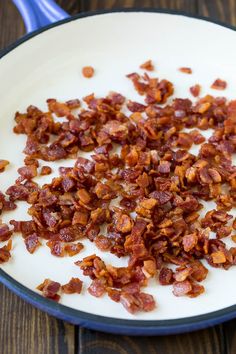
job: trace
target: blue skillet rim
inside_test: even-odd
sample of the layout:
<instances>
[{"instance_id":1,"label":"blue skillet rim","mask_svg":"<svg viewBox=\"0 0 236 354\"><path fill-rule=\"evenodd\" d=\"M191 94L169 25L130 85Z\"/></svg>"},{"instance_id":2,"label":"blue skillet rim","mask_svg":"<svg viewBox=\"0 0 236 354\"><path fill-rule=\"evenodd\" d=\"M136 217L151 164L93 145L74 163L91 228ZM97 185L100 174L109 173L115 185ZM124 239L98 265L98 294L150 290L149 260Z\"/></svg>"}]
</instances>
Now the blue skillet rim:
<instances>
[{"instance_id":1,"label":"blue skillet rim","mask_svg":"<svg viewBox=\"0 0 236 354\"><path fill-rule=\"evenodd\" d=\"M0 268L0 282L22 299L41 310L53 316L73 324L104 332L127 335L164 335L175 334L193 331L213 326L232 319L236 317L236 305L230 306L220 310L201 315L169 320L134 320L120 319L91 314L62 305L45 298L26 287L14 279ZM152 8L124 8L120 9L94 11L81 13L71 17L49 25L24 36L0 52L0 59L20 45L41 33L74 20L91 16L114 13L133 12L159 13L183 16L196 19L202 20L213 23L232 30L236 31L236 27L214 20L202 16L198 16L179 11L175 11Z\"/></svg>"}]
</instances>

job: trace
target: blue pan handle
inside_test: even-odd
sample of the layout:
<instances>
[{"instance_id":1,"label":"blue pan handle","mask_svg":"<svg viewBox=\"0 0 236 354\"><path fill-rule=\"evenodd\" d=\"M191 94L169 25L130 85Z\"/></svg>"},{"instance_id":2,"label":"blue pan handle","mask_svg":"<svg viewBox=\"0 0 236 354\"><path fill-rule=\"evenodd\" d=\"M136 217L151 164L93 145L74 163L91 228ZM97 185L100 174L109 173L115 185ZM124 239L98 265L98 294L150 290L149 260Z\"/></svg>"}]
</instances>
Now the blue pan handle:
<instances>
[{"instance_id":1,"label":"blue pan handle","mask_svg":"<svg viewBox=\"0 0 236 354\"><path fill-rule=\"evenodd\" d=\"M25 25L26 31L28 33L41 28L42 27L66 18L71 17L65 11L52 0L13 0L13 2L16 6L21 14Z\"/></svg>"}]
</instances>

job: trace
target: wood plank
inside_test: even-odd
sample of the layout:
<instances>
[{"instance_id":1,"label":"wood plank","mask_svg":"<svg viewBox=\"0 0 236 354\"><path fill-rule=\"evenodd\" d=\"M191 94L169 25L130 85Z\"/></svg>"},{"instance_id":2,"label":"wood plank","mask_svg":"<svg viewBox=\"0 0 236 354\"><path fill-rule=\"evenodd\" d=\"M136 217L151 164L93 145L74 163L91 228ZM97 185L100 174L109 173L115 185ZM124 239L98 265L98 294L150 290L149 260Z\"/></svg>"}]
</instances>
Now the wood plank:
<instances>
[{"instance_id":1,"label":"wood plank","mask_svg":"<svg viewBox=\"0 0 236 354\"><path fill-rule=\"evenodd\" d=\"M143 8L147 7L156 8L163 8L176 10L180 10L188 12L192 12L192 13L196 11L196 0L89 0L91 1L85 0L80 0L80 11L86 11L117 8L128 7L139 7Z\"/></svg>"},{"instance_id":2,"label":"wood plank","mask_svg":"<svg viewBox=\"0 0 236 354\"><path fill-rule=\"evenodd\" d=\"M203 16L210 17L213 19L221 21L229 24L236 25L236 4L235 0L197 0L198 14L202 15Z\"/></svg>"},{"instance_id":3,"label":"wood plank","mask_svg":"<svg viewBox=\"0 0 236 354\"><path fill-rule=\"evenodd\" d=\"M13 42L24 34L24 27L23 22L16 8L12 3L11 1L0 1L0 49L1 49Z\"/></svg>"},{"instance_id":4,"label":"wood plank","mask_svg":"<svg viewBox=\"0 0 236 354\"><path fill-rule=\"evenodd\" d=\"M22 300L12 293L2 285L0 285L0 295L1 299L0 308L0 345L2 354L50 354L54 353L69 354L75 354L75 327L62 321L56 319L36 309Z\"/></svg>"},{"instance_id":5,"label":"wood plank","mask_svg":"<svg viewBox=\"0 0 236 354\"><path fill-rule=\"evenodd\" d=\"M152 337L141 337L121 336L97 332L81 328L79 340L80 344L80 354L101 354L110 353L108 354L116 353L143 354L141 353L150 354L174 354L172 353L181 354L227 354L224 350L224 344L222 340L222 334L220 331L220 327L214 327L209 329L185 334L168 336Z\"/></svg>"},{"instance_id":6,"label":"wood plank","mask_svg":"<svg viewBox=\"0 0 236 354\"><path fill-rule=\"evenodd\" d=\"M225 345L225 349L227 353L228 354L235 354L236 350L236 320L233 320L228 322L223 325L224 337Z\"/></svg>"}]
</instances>

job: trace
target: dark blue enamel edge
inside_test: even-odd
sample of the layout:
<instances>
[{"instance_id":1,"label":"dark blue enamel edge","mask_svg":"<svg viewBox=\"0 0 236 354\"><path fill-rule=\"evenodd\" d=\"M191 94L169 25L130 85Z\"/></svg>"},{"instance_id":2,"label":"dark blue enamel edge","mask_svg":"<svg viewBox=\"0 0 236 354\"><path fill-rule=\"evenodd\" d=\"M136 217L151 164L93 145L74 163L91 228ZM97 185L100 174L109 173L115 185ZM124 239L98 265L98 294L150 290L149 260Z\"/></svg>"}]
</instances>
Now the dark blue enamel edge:
<instances>
[{"instance_id":1,"label":"dark blue enamel edge","mask_svg":"<svg viewBox=\"0 0 236 354\"><path fill-rule=\"evenodd\" d=\"M80 325L95 330L119 334L130 335L162 335L183 333L201 329L218 324L236 317L236 305L225 308L221 310L202 315L173 320L155 320L151 321L141 320L130 320L110 318L91 314L70 308L45 298L24 286L1 269L0 270L0 282L7 287L17 295L32 305L43 311L51 315L76 325ZM0 52L0 59L8 53L26 41L41 33L59 25L82 18L95 15L117 12L151 12L162 13L185 16L210 22L217 24L235 31L236 28L218 21L210 20L204 17L191 15L183 12L172 11L159 9L147 8L143 9L139 8L125 8L103 11L97 11L78 14L72 17L47 26L43 28L26 35Z\"/></svg>"}]
</instances>

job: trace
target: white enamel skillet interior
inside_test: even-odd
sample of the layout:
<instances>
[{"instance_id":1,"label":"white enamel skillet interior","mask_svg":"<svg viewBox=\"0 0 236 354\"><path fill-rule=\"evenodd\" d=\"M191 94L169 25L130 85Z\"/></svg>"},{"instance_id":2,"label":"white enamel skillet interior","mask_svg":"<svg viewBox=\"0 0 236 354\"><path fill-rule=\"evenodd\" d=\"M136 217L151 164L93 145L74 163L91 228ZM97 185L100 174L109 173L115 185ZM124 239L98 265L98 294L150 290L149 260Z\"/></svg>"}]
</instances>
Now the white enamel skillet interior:
<instances>
[{"instance_id":1,"label":"white enamel skillet interior","mask_svg":"<svg viewBox=\"0 0 236 354\"><path fill-rule=\"evenodd\" d=\"M33 104L46 111L46 98L54 98L63 101L84 96L93 92L98 96L104 96L110 91L116 91L133 100L143 101L133 88L125 74L140 70L139 65L148 59L152 59L156 68L153 76L170 79L175 85L175 97L189 97L189 87L197 83L202 84L202 95L209 93L215 96L218 92L210 89L211 83L219 77L228 81L228 88L223 93L228 99L236 98L236 51L233 45L236 40L236 32L232 29L205 20L188 17L184 15L165 13L153 10L122 10L108 13L82 14L56 24L27 36L2 54L0 65L0 95L1 99L0 112L0 158L9 160L11 164L5 173L0 175L0 183L2 192L16 180L17 168L23 165L24 156L22 152L26 139L24 135L14 135L12 131L15 111L25 112L27 105ZM202 328L235 317L236 267L227 271L210 268L209 276L203 284L206 290L204 294L194 299L173 296L171 287L161 287L155 279L145 291L154 295L158 307L152 312L131 315L119 304L113 302L106 296L96 299L85 290L81 295L63 295L59 305L35 293L35 289L46 277L65 284L72 276L82 278L86 289L90 282L73 263L77 260L94 253L102 257L105 262L118 266L127 265L127 259L119 259L109 253L101 252L89 241L83 241L85 248L80 254L74 257L56 258L50 254L48 247L41 247L32 255L27 252L20 235L14 235L13 240L12 260L1 265L0 276L1 281L20 296L39 308L68 321L104 331L131 334L151 334L175 333ZM2 216L3 220L28 220L27 205L19 203L16 210ZM95 76L89 80L82 77L81 68L86 65L92 65L95 69ZM75 161L60 161L52 164L54 176L58 175L58 167L72 165ZM192 75L181 74L177 69L186 65L194 70ZM41 184L51 181L51 176L36 179ZM215 206L211 204L205 204L204 213ZM41 165L48 164L42 161Z\"/></svg>"}]
</instances>

